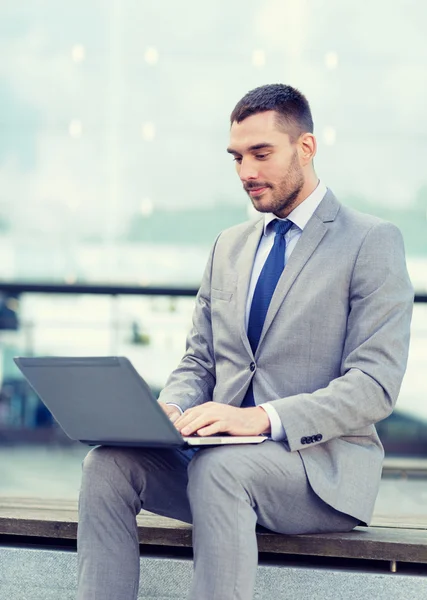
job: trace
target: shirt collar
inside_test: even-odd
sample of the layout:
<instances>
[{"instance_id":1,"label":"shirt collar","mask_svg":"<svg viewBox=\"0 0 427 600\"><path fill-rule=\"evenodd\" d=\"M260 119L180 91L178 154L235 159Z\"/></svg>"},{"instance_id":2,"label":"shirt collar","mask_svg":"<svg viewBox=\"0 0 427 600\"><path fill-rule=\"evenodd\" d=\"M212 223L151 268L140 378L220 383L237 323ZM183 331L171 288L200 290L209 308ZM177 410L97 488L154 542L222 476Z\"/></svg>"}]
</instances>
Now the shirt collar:
<instances>
[{"instance_id":1,"label":"shirt collar","mask_svg":"<svg viewBox=\"0 0 427 600\"><path fill-rule=\"evenodd\" d=\"M319 181L317 186L313 192L290 213L287 218L290 220L302 231L306 225L327 192L326 186L320 181ZM267 235L267 227L273 220L278 218L272 213L265 213L264 218L264 235Z\"/></svg>"}]
</instances>

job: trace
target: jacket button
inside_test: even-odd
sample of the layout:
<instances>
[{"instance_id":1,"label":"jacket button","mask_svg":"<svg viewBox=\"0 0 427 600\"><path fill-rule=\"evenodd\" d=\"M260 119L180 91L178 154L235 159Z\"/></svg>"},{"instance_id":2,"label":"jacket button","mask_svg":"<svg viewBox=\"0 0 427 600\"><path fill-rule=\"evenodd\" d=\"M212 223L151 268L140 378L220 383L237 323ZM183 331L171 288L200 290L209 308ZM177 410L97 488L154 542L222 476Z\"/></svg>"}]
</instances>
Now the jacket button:
<instances>
[{"instance_id":1,"label":"jacket button","mask_svg":"<svg viewBox=\"0 0 427 600\"><path fill-rule=\"evenodd\" d=\"M306 439L307 439L307 443L310 444L313 442L313 438L312 436L308 436Z\"/></svg>"},{"instance_id":2,"label":"jacket button","mask_svg":"<svg viewBox=\"0 0 427 600\"><path fill-rule=\"evenodd\" d=\"M256 367L255 363L253 362L251 363L250 363L249 367L251 372L255 371Z\"/></svg>"},{"instance_id":3,"label":"jacket button","mask_svg":"<svg viewBox=\"0 0 427 600\"><path fill-rule=\"evenodd\" d=\"M323 438L322 434L317 434L316 437L316 441L320 442Z\"/></svg>"},{"instance_id":4,"label":"jacket button","mask_svg":"<svg viewBox=\"0 0 427 600\"><path fill-rule=\"evenodd\" d=\"M307 439L306 437L302 437L300 441L301 441L301 444L305 444L307 443Z\"/></svg>"}]
</instances>

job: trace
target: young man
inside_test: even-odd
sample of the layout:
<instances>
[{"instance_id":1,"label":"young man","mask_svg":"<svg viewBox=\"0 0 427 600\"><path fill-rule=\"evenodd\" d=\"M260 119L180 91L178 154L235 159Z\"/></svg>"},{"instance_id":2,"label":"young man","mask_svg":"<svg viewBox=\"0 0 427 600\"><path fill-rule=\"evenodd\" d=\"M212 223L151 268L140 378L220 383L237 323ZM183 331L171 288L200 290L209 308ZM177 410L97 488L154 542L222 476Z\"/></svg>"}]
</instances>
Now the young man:
<instances>
[{"instance_id":1,"label":"young man","mask_svg":"<svg viewBox=\"0 0 427 600\"><path fill-rule=\"evenodd\" d=\"M406 268L401 235L395 226L341 206L330 190L318 179L313 166L316 146L309 104L301 93L287 85L267 85L247 93L232 112L228 152L234 157L237 172L255 208L261 213L258 219L221 232L214 245L199 289L186 353L160 396L162 406L181 433L252 435L268 432L272 439L257 446L219 447L190 452L172 450L97 448L85 460L80 502L79 547L79 600L134 600L138 595L139 561L136 516L142 508L193 523L194 571L190 600L251 600L257 566L256 523L282 533L349 531L360 522L369 523L379 485L384 453L373 424L391 414L406 366L413 295Z\"/></svg>"}]
</instances>

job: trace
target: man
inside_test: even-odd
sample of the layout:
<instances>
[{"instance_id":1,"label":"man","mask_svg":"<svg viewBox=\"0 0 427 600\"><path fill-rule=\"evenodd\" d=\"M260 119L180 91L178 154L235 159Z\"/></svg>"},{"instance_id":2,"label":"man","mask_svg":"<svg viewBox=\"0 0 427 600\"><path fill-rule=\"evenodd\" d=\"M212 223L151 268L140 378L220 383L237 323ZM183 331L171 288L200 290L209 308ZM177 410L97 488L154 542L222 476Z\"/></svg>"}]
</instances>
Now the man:
<instances>
[{"instance_id":1,"label":"man","mask_svg":"<svg viewBox=\"0 0 427 600\"><path fill-rule=\"evenodd\" d=\"M383 450L373 424L391 414L406 366L413 295L405 264L402 238L396 226L343 207L318 178L312 165L317 148L309 105L302 93L286 85L267 85L249 92L236 106L231 116L229 152L234 158L238 175L260 217L222 232L214 244L199 291L186 353L160 396L162 406L181 433L208 435L223 431L236 435L270 434L272 439L257 446L216 447L192 452L171 450L96 448L85 461L80 503L79 544L79 600L132 600L137 598L139 559L135 517L142 508L193 523L194 571L190 600L251 600L257 566L256 524L284 533L348 531L371 518L381 476Z\"/></svg>"}]
</instances>

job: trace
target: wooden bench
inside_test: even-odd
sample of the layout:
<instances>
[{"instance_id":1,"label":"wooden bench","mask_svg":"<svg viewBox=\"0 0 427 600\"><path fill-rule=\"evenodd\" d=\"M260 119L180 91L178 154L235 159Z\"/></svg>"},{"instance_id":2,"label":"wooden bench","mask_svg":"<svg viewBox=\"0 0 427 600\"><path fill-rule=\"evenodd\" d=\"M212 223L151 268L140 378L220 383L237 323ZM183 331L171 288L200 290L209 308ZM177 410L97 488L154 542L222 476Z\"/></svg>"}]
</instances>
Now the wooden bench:
<instances>
[{"instance_id":1,"label":"wooden bench","mask_svg":"<svg viewBox=\"0 0 427 600\"><path fill-rule=\"evenodd\" d=\"M427 521L421 517L405 518L404 524L399 523L397 519L376 517L372 527L358 527L350 533L315 534L305 535L281 535L268 532L258 532L258 552L270 554L336 558L343 559L389 561L392 572L396 570L398 563L416 563L420 565L427 565ZM20 539L33 540L39 543L47 539L60 543L65 540L76 540L77 530L77 502L70 501L0 498L0 540L16 535L16 542ZM191 549L191 525L143 511L137 518L140 543L143 547L150 546Z\"/></svg>"}]
</instances>

